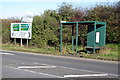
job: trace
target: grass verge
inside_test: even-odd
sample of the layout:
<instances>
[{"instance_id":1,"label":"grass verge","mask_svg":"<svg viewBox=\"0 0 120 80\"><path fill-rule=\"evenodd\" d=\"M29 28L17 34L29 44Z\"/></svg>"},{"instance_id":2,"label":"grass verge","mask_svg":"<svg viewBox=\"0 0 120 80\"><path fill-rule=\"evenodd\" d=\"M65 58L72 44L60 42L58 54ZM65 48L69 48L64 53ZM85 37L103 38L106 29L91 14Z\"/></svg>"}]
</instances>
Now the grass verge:
<instances>
[{"instance_id":1,"label":"grass verge","mask_svg":"<svg viewBox=\"0 0 120 80\"><path fill-rule=\"evenodd\" d=\"M83 52L75 53L75 52L71 51L71 48L70 45L67 45L67 47L68 49L67 50L69 52L69 54L66 54L67 56L83 57L83 58L100 59L100 60L108 60L108 61L120 61L120 55L118 51L118 45L120 45L120 44L107 44L106 46L104 46L104 48L102 49L97 53L95 54L90 53L90 54L84 52L84 50L83 50L84 48L81 46L78 47L78 50L80 50L81 51L82 50ZM66 51L64 50L64 51ZM64 53L65 53L65 52Z\"/></svg>"},{"instance_id":2,"label":"grass verge","mask_svg":"<svg viewBox=\"0 0 120 80\"><path fill-rule=\"evenodd\" d=\"M59 55L60 53L53 48L54 47L46 48L40 48L28 47L24 46L20 47L19 45L7 44L3 44L1 45L0 46L1 48L2 46L2 50L6 50L17 51L30 52L38 53L45 54Z\"/></svg>"},{"instance_id":3,"label":"grass verge","mask_svg":"<svg viewBox=\"0 0 120 80\"><path fill-rule=\"evenodd\" d=\"M114 61L120 61L120 57L119 59L120 56L118 52L118 44L108 44L103 48L105 49L100 50L99 53L95 54L88 54L84 52L80 53L76 53L73 51L71 51L71 47L69 44L67 47L63 47L63 53L61 54L57 49L56 51L54 47L44 48L40 48L28 47L24 47L26 46L20 47L19 45L7 44L3 44L1 45L0 46L1 48L2 46L2 50L9 50L16 51L31 52L44 54L59 55L69 56L76 57L90 58L95 59L105 60ZM80 51L82 49L84 48L81 46L79 46ZM73 54L70 54L71 53Z\"/></svg>"}]
</instances>

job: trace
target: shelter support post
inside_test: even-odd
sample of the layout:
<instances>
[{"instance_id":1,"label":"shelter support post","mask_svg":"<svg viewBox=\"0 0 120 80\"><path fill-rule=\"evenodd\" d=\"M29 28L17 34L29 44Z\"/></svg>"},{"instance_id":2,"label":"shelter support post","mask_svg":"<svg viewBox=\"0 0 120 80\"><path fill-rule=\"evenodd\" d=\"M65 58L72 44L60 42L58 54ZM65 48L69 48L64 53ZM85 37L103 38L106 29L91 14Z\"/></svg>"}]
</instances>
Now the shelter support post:
<instances>
[{"instance_id":1,"label":"shelter support post","mask_svg":"<svg viewBox=\"0 0 120 80\"><path fill-rule=\"evenodd\" d=\"M60 52L62 52L62 23L60 23Z\"/></svg>"},{"instance_id":2,"label":"shelter support post","mask_svg":"<svg viewBox=\"0 0 120 80\"><path fill-rule=\"evenodd\" d=\"M96 40L96 22L94 22L94 38L93 36L95 42ZM94 41L93 52L95 55L95 50L96 44Z\"/></svg>"},{"instance_id":3,"label":"shelter support post","mask_svg":"<svg viewBox=\"0 0 120 80\"><path fill-rule=\"evenodd\" d=\"M78 44L78 23L76 23L76 52L77 54Z\"/></svg>"},{"instance_id":4,"label":"shelter support post","mask_svg":"<svg viewBox=\"0 0 120 80\"><path fill-rule=\"evenodd\" d=\"M72 51L74 51L74 25L72 25Z\"/></svg>"},{"instance_id":5,"label":"shelter support post","mask_svg":"<svg viewBox=\"0 0 120 80\"><path fill-rule=\"evenodd\" d=\"M106 43L106 22L104 24L105 30L104 37L105 35L104 40L104 46Z\"/></svg>"}]
</instances>

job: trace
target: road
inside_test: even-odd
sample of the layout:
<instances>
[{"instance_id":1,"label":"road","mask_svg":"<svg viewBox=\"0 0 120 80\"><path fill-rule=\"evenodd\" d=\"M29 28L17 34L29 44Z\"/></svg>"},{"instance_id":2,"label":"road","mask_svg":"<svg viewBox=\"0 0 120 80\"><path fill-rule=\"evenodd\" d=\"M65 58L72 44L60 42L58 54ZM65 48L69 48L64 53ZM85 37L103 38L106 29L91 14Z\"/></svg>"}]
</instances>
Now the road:
<instances>
[{"instance_id":1,"label":"road","mask_svg":"<svg viewBox=\"0 0 120 80\"><path fill-rule=\"evenodd\" d=\"M6 51L1 51L2 59L2 77L5 78L63 78L80 77L100 77L117 78L118 76L118 63L116 62L98 61L100 60L87 59L75 58L59 56L47 55L30 53L26 52L22 52Z\"/></svg>"}]
</instances>

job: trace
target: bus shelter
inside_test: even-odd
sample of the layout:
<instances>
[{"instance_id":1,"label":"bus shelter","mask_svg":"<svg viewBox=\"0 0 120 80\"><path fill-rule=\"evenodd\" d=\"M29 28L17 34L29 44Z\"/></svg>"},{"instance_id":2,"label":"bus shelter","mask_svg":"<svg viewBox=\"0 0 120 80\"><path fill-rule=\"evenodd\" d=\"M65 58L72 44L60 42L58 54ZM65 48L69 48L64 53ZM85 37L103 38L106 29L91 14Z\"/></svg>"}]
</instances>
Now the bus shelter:
<instances>
[{"instance_id":1,"label":"bus shelter","mask_svg":"<svg viewBox=\"0 0 120 80\"><path fill-rule=\"evenodd\" d=\"M76 47L76 54L78 51L78 31L79 33L78 29L79 25L78 27L79 24L83 25L87 25L88 26L87 33L87 42L86 49L88 50L92 49L92 51L95 55L95 50L105 45L106 43L105 44L106 40L106 22L94 21L82 21L78 22L61 22L60 25L60 52L62 52L62 29L64 25L72 25L72 51L74 51L74 39L76 36L76 45L75 43ZM73 27L74 24L76 28L76 33L74 36L74 31L73 33L74 29L74 25Z\"/></svg>"}]
</instances>

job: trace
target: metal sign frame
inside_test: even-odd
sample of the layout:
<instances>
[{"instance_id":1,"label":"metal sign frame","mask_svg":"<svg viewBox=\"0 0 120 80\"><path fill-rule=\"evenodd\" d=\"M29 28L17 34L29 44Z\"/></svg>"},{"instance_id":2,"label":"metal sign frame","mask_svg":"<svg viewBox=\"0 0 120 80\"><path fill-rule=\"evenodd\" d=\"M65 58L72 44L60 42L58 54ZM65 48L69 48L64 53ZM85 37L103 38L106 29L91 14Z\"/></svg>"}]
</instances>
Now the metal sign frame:
<instances>
[{"instance_id":1,"label":"metal sign frame","mask_svg":"<svg viewBox=\"0 0 120 80\"><path fill-rule=\"evenodd\" d=\"M32 38L32 23L11 23L11 38L17 38L30 39Z\"/></svg>"}]
</instances>

